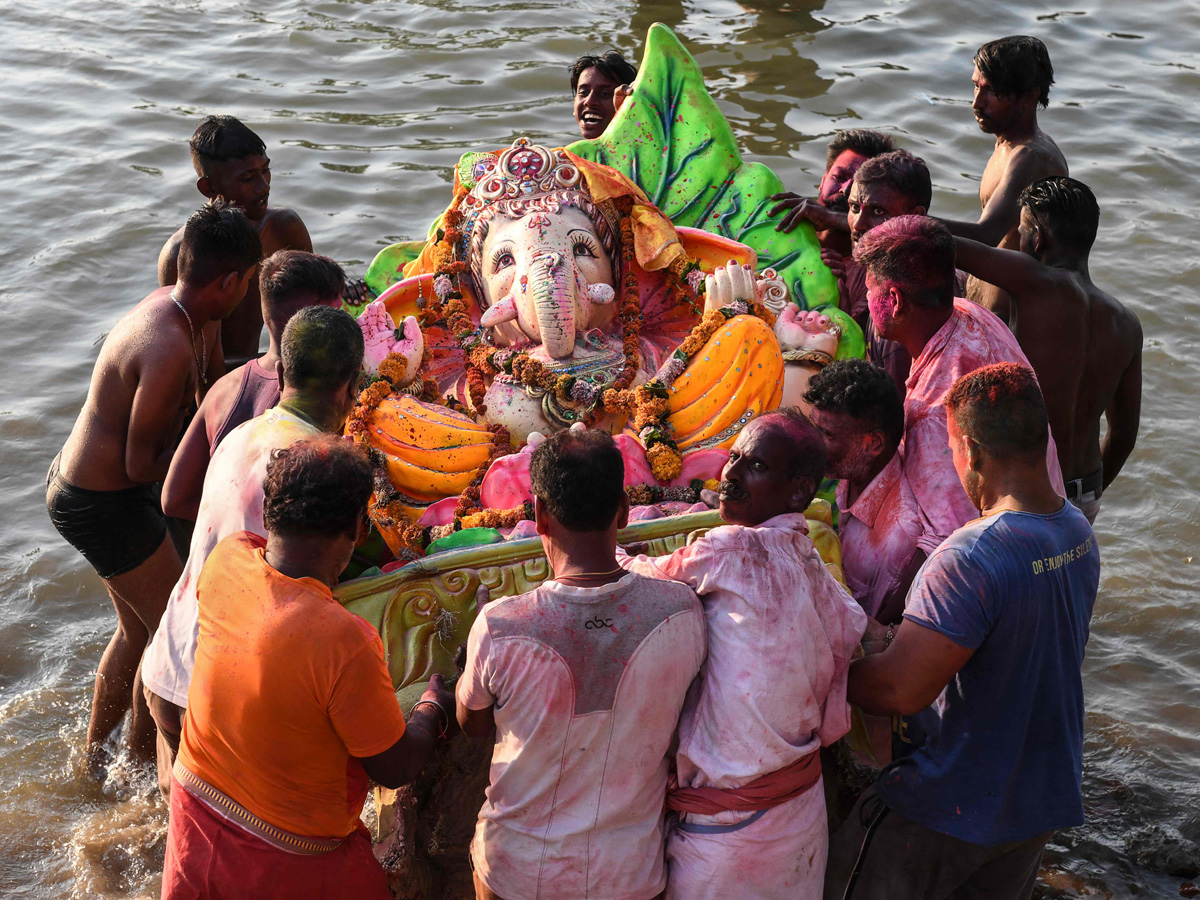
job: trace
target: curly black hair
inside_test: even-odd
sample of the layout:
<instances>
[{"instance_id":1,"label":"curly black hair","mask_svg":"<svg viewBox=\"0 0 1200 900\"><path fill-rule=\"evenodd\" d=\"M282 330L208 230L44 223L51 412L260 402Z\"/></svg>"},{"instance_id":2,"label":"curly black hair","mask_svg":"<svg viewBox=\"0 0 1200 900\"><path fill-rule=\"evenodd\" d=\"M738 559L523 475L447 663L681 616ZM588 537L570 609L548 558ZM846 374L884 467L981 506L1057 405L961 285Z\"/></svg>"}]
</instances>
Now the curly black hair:
<instances>
[{"instance_id":1,"label":"curly black hair","mask_svg":"<svg viewBox=\"0 0 1200 900\"><path fill-rule=\"evenodd\" d=\"M974 64L992 85L996 95L1011 97L1020 96L1032 90L1038 90L1038 102L1043 107L1048 107L1050 86L1054 83L1053 68L1045 43L1035 37L1019 35L1006 37L986 43L979 48L974 57Z\"/></svg>"},{"instance_id":2,"label":"curly black hair","mask_svg":"<svg viewBox=\"0 0 1200 900\"><path fill-rule=\"evenodd\" d=\"M904 413L903 400L894 381L883 368L861 359L849 358L831 363L811 378L804 396L805 402L824 412L845 413L864 425L869 430L878 430L882 432L892 452L899 445L904 433Z\"/></svg>"},{"instance_id":3,"label":"curly black hair","mask_svg":"<svg viewBox=\"0 0 1200 900\"><path fill-rule=\"evenodd\" d=\"M534 494L543 501L548 512L566 529L577 532L603 532L610 527L619 510L624 496L624 461L612 436L602 430L589 429L582 431L560 431L550 436L533 451L530 467L531 488Z\"/></svg>"},{"instance_id":4,"label":"curly black hair","mask_svg":"<svg viewBox=\"0 0 1200 900\"><path fill-rule=\"evenodd\" d=\"M284 535L326 535L357 536L373 487L372 468L365 453L350 441L331 435L318 435L274 451L266 472L263 503L264 523L269 533Z\"/></svg>"},{"instance_id":5,"label":"curly black hair","mask_svg":"<svg viewBox=\"0 0 1200 900\"><path fill-rule=\"evenodd\" d=\"M1015 363L997 363L978 369L959 378L945 395L944 405L962 433L976 442L991 456L1000 460L1016 459L1031 460L1045 455L1049 436L1049 427L1044 398L1032 369Z\"/></svg>"}]
</instances>

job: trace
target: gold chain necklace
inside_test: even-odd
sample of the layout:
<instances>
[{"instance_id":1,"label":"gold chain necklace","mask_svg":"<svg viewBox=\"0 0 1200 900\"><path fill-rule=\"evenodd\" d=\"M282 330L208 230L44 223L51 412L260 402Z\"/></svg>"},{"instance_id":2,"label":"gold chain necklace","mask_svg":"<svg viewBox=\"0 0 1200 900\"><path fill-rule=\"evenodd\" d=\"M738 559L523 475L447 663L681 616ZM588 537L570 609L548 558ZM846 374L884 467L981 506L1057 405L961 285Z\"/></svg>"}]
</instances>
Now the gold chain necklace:
<instances>
[{"instance_id":1,"label":"gold chain necklace","mask_svg":"<svg viewBox=\"0 0 1200 900\"><path fill-rule=\"evenodd\" d=\"M190 315L173 290L170 296L177 308L182 312L186 319L189 328L191 349L193 350L193 356L196 363L201 384L207 386L208 382L207 375L208 354L206 340L203 330L200 331L203 351L203 364L201 360L201 356L196 353L195 342L196 332Z\"/></svg>"}]
</instances>

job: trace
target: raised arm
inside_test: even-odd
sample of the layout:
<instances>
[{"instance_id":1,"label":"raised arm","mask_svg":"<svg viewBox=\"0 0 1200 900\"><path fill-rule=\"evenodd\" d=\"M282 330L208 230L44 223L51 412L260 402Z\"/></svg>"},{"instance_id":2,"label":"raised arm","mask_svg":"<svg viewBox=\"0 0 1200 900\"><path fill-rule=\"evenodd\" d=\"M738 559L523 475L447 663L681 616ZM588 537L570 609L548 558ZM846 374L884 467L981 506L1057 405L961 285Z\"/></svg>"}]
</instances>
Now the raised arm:
<instances>
[{"instance_id":1,"label":"raised arm","mask_svg":"<svg viewBox=\"0 0 1200 900\"><path fill-rule=\"evenodd\" d=\"M1001 249L965 237L956 237L956 266L981 280L997 286L1016 297L1043 289L1052 278L1052 271L1031 256L1018 250Z\"/></svg>"},{"instance_id":2,"label":"raised arm","mask_svg":"<svg viewBox=\"0 0 1200 900\"><path fill-rule=\"evenodd\" d=\"M827 231L850 232L846 212L839 213L824 206L816 198L805 198L793 193L786 192L772 195L769 199L780 202L767 213L771 217L785 212L775 231L790 232L803 220L810 221L818 231Z\"/></svg>"},{"instance_id":3,"label":"raised arm","mask_svg":"<svg viewBox=\"0 0 1200 900\"><path fill-rule=\"evenodd\" d=\"M1037 155L1024 147L1013 150L1013 155L999 185L992 193L977 222L967 222L944 219L939 219L955 236L971 239L992 247L998 245L1019 220L1019 197L1023 189L1039 176Z\"/></svg>"},{"instance_id":4,"label":"raised arm","mask_svg":"<svg viewBox=\"0 0 1200 900\"><path fill-rule=\"evenodd\" d=\"M1117 476L1134 448L1136 442L1140 419L1142 376L1142 337L1140 325L1136 325L1138 346L1135 355L1122 375L1115 392L1105 411L1107 430L1101 446L1103 473L1103 488L1107 488Z\"/></svg>"}]
</instances>

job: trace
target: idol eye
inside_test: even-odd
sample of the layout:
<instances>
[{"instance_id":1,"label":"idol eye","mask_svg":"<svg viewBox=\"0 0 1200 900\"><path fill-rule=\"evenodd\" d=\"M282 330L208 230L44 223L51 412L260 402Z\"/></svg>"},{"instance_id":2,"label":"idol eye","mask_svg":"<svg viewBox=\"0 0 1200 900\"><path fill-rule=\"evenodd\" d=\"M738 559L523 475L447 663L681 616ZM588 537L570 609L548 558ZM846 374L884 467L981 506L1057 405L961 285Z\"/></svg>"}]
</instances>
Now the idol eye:
<instances>
[{"instance_id":1,"label":"idol eye","mask_svg":"<svg viewBox=\"0 0 1200 900\"><path fill-rule=\"evenodd\" d=\"M505 248L502 248L493 254L491 262L492 272L496 273L515 264L515 260L511 251Z\"/></svg>"},{"instance_id":2,"label":"idol eye","mask_svg":"<svg viewBox=\"0 0 1200 900\"><path fill-rule=\"evenodd\" d=\"M576 257L580 257L597 258L597 254L596 249L589 239L580 236L575 239L573 246L573 252Z\"/></svg>"}]
</instances>

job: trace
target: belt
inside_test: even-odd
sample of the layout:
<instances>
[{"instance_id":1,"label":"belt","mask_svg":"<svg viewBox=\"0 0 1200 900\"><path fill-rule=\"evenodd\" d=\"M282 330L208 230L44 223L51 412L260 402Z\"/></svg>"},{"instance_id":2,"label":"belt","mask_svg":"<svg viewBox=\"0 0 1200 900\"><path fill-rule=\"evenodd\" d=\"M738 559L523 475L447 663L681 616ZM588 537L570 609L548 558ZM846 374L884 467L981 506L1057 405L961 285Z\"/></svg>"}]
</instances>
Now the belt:
<instances>
[{"instance_id":1,"label":"belt","mask_svg":"<svg viewBox=\"0 0 1200 900\"><path fill-rule=\"evenodd\" d=\"M1103 467L1082 478L1065 481L1066 499L1075 502L1097 499L1101 495L1103 487Z\"/></svg>"},{"instance_id":2,"label":"belt","mask_svg":"<svg viewBox=\"0 0 1200 900\"><path fill-rule=\"evenodd\" d=\"M801 795L813 787L821 778L822 771L818 751L813 751L780 770L766 774L738 788L723 789L712 787L679 788L673 775L668 787L667 806L672 811L707 815L713 815L724 811L759 812L771 809Z\"/></svg>"},{"instance_id":3,"label":"belt","mask_svg":"<svg viewBox=\"0 0 1200 900\"><path fill-rule=\"evenodd\" d=\"M220 791L196 776L176 760L173 770L174 777L189 793L224 818L228 819L275 848L298 855L324 855L340 848L347 838L323 838L296 835L272 825L254 814Z\"/></svg>"}]
</instances>

